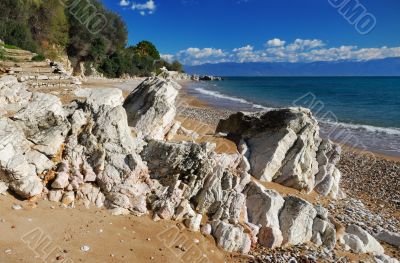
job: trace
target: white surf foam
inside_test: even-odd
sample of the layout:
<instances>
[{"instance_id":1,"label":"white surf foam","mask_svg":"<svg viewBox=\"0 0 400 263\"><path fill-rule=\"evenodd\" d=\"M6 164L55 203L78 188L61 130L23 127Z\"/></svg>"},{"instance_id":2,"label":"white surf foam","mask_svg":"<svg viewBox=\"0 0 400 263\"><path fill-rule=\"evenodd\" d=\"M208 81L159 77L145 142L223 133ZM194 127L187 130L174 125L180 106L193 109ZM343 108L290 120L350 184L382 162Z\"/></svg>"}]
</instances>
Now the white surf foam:
<instances>
[{"instance_id":1,"label":"white surf foam","mask_svg":"<svg viewBox=\"0 0 400 263\"><path fill-rule=\"evenodd\" d=\"M360 131L364 131L372 133L384 133L389 135L393 135L400 136L400 128L390 127L379 127L370 125L356 124L339 122L335 122L328 120L320 120L319 121L326 124L331 125L345 129L348 129ZM195 90L200 93L209 96L222 99L240 103L251 106L256 109L265 110L270 111L268 110L273 110L276 108L271 108L256 104L245 99L235 97L220 93L221 92L205 89L200 87L196 87Z\"/></svg>"},{"instance_id":2,"label":"white surf foam","mask_svg":"<svg viewBox=\"0 0 400 263\"><path fill-rule=\"evenodd\" d=\"M197 87L199 88L195 88L196 91L202 94L218 98L227 100L241 103L247 105L249 105L254 108L265 110L271 110L274 108L270 108L257 104L253 103L244 99L226 95L221 93L217 91L213 91L201 88Z\"/></svg>"},{"instance_id":3,"label":"white surf foam","mask_svg":"<svg viewBox=\"0 0 400 263\"><path fill-rule=\"evenodd\" d=\"M345 129L349 129L361 131L365 131L373 133L384 133L390 135L395 135L400 136L400 128L390 127L379 127L370 125L358 124L347 123L339 122L335 122L324 120L321 122L326 123L330 125L338 126Z\"/></svg>"}]
</instances>

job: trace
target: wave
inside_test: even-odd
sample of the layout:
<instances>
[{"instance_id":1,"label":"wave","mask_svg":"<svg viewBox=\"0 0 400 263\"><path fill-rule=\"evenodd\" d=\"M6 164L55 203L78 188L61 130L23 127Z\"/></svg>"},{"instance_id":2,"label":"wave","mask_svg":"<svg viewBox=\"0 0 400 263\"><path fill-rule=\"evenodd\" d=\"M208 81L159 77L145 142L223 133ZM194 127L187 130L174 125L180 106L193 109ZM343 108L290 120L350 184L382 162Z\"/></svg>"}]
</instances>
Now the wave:
<instances>
[{"instance_id":1,"label":"wave","mask_svg":"<svg viewBox=\"0 0 400 263\"><path fill-rule=\"evenodd\" d=\"M327 124L333 126L339 127L343 129L348 129L360 131L365 131L373 133L384 133L389 135L393 135L400 136L400 128L390 127L379 127L370 125L358 124L339 122L334 122L329 120L323 119L318 120L323 124ZM276 109L277 108L272 108L263 106L259 104L254 103L245 99L227 95L219 92L199 87L196 87L195 90L201 94L217 98L231 101L240 103L251 107L257 109L268 111Z\"/></svg>"},{"instance_id":2,"label":"wave","mask_svg":"<svg viewBox=\"0 0 400 263\"><path fill-rule=\"evenodd\" d=\"M373 133L384 133L389 135L393 135L400 136L400 128L390 127L380 127L369 125L359 124L347 123L339 122L335 122L327 120L320 120L321 122L332 126L336 126L340 127L344 129L349 129L361 131L365 131Z\"/></svg>"},{"instance_id":3,"label":"wave","mask_svg":"<svg viewBox=\"0 0 400 263\"><path fill-rule=\"evenodd\" d=\"M275 108L269 108L246 100L242 98L239 98L223 94L217 91L213 91L202 88L197 87L195 90L200 93L206 95L218 98L232 101L241 103L246 105L250 105L252 107L257 109L268 110L272 110Z\"/></svg>"}]
</instances>

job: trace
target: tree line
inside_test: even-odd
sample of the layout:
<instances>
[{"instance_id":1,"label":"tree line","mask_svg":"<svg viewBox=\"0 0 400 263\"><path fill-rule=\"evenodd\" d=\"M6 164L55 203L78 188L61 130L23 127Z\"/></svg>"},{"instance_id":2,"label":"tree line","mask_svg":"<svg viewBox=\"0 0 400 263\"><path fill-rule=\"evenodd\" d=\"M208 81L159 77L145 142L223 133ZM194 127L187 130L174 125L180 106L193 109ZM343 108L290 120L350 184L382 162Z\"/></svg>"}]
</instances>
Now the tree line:
<instances>
[{"instance_id":1,"label":"tree line","mask_svg":"<svg viewBox=\"0 0 400 263\"><path fill-rule=\"evenodd\" d=\"M24 49L41 54L51 59L56 59L61 55L66 54L72 63L73 67L77 68L83 62L86 66L93 65L107 77L120 77L125 75L136 76L147 76L165 66L170 70L182 71L182 65L177 61L170 63L161 59L158 49L149 41L141 41L133 46L127 46L128 34L126 25L120 16L106 9L104 5L98 0L0 0L0 37L5 43L17 46ZM98 21L91 20L96 13ZM96 25L99 31L93 32Z\"/></svg>"}]
</instances>

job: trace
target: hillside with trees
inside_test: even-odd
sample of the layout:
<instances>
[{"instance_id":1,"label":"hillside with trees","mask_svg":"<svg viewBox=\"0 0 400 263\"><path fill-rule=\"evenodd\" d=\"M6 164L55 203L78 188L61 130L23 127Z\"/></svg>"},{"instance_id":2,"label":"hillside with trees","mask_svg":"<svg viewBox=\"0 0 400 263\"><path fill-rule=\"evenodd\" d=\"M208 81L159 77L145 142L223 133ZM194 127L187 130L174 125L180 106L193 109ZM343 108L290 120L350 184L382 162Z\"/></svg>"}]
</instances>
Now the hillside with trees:
<instances>
[{"instance_id":1,"label":"hillside with trees","mask_svg":"<svg viewBox=\"0 0 400 263\"><path fill-rule=\"evenodd\" d=\"M67 56L71 62L74 70L78 71L83 63L88 70L92 65L107 77L120 77L126 75L147 76L165 66L171 70L182 70L182 65L178 62L169 63L160 59L160 55L156 47L150 41L141 41L136 45L127 47L128 33L125 23L120 16L106 9L100 1L96 0L0 0L0 37L5 43L40 54L47 58L54 60Z\"/></svg>"}]
</instances>

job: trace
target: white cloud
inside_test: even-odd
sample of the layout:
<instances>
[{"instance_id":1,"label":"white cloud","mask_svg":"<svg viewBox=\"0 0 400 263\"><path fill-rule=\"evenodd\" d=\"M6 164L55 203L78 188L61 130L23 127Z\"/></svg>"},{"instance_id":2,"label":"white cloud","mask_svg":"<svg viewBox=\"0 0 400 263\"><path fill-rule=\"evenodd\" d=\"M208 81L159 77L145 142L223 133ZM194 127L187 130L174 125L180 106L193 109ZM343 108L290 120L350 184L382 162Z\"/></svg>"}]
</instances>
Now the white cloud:
<instances>
[{"instance_id":1,"label":"white cloud","mask_svg":"<svg viewBox=\"0 0 400 263\"><path fill-rule=\"evenodd\" d=\"M173 62L174 58L174 55L170 54L160 54L160 57L164 60L168 62Z\"/></svg>"},{"instance_id":2,"label":"white cloud","mask_svg":"<svg viewBox=\"0 0 400 263\"><path fill-rule=\"evenodd\" d=\"M296 39L294 42L284 45L285 41L281 40L279 42L283 45L270 45L263 49L256 50L253 46L249 45L233 49L230 51L212 48L189 48L178 52L174 55L169 54L168 59L172 60L176 59L187 65L195 65L207 63L236 62L304 62L327 61L352 60L361 61L375 59L380 59L390 57L400 57L400 47L362 48L355 46L351 46L327 47L323 41L315 39L309 40L305 39ZM274 41L272 44L278 44L278 41Z\"/></svg>"},{"instance_id":3,"label":"white cloud","mask_svg":"<svg viewBox=\"0 0 400 263\"><path fill-rule=\"evenodd\" d=\"M277 47L284 46L286 42L287 41L283 41L277 38L273 38L275 39L268 40L266 44L268 46L273 47Z\"/></svg>"},{"instance_id":4,"label":"white cloud","mask_svg":"<svg viewBox=\"0 0 400 263\"><path fill-rule=\"evenodd\" d=\"M179 52L172 56L166 57L170 60L179 60L181 63L194 65L206 63L212 63L227 62L226 57L229 55L222 50L223 49L207 48L194 48L192 47L187 49L179 51Z\"/></svg>"},{"instance_id":5,"label":"white cloud","mask_svg":"<svg viewBox=\"0 0 400 263\"><path fill-rule=\"evenodd\" d=\"M253 51L254 47L249 45L239 48L237 48L233 49L233 52L248 52Z\"/></svg>"},{"instance_id":6,"label":"white cloud","mask_svg":"<svg viewBox=\"0 0 400 263\"><path fill-rule=\"evenodd\" d=\"M125 7L130 5L130 2L127 0L121 0L119 4L120 6Z\"/></svg>"},{"instance_id":7,"label":"white cloud","mask_svg":"<svg viewBox=\"0 0 400 263\"><path fill-rule=\"evenodd\" d=\"M293 43L288 46L288 49L294 51L299 50L314 49L312 48L322 47L325 45L321 40L313 39L315 40L310 40L296 39Z\"/></svg>"},{"instance_id":8,"label":"white cloud","mask_svg":"<svg viewBox=\"0 0 400 263\"><path fill-rule=\"evenodd\" d=\"M207 48L200 49L198 48L189 48L185 50L178 52L181 54L179 55L184 55L191 56L195 58L199 58L216 57L220 57L225 55L223 51L221 49Z\"/></svg>"},{"instance_id":9,"label":"white cloud","mask_svg":"<svg viewBox=\"0 0 400 263\"><path fill-rule=\"evenodd\" d=\"M144 15L153 14L157 7L156 6L155 2L152 0L148 0L148 1L144 3L140 3L132 2L131 9L139 11L140 14L144 16ZM121 0L121 2L124 1L128 1L126 0ZM121 6L121 3L120 4Z\"/></svg>"}]
</instances>

